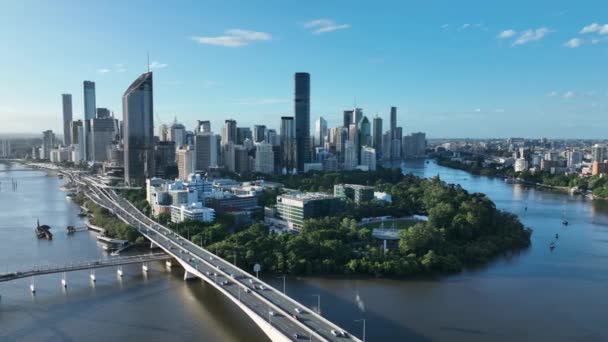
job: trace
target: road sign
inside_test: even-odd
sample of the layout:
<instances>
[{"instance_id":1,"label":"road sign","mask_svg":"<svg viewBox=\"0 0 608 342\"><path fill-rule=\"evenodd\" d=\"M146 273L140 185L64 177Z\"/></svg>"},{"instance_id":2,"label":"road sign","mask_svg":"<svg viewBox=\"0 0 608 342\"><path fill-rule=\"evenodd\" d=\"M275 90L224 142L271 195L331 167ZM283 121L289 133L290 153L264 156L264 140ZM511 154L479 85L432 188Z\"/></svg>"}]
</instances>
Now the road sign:
<instances>
[{"instance_id":1,"label":"road sign","mask_svg":"<svg viewBox=\"0 0 608 342\"><path fill-rule=\"evenodd\" d=\"M256 271L256 278L259 278L258 274L261 269L261 265L258 263L256 263L253 269L255 273Z\"/></svg>"}]
</instances>

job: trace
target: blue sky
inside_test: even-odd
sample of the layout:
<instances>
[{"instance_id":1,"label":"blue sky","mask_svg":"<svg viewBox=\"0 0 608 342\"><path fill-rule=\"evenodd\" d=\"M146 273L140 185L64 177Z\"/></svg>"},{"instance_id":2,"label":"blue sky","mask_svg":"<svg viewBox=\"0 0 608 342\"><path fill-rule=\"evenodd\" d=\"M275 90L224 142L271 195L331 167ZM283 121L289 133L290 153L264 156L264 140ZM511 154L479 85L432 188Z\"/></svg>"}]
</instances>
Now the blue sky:
<instances>
[{"instance_id":1,"label":"blue sky","mask_svg":"<svg viewBox=\"0 0 608 342\"><path fill-rule=\"evenodd\" d=\"M155 74L155 113L167 124L175 117L190 128L197 119L211 119L213 131L219 132L224 118L235 118L241 127L261 123L278 129L280 115L293 115L293 72L311 72L311 120L323 115L332 127L340 123L342 110L357 105L370 118L378 114L387 120L390 105L399 107L399 122L405 132L424 131L431 137L575 137L604 138L608 121L608 1L352 1L120 1L11 1L0 4L0 39L2 46L0 53L0 132L40 132L49 128L59 132L61 125L61 93L73 93L75 118L82 118L82 80L97 82L97 107L108 107L122 116L121 96L125 89L146 68L146 51L150 52Z\"/></svg>"}]
</instances>

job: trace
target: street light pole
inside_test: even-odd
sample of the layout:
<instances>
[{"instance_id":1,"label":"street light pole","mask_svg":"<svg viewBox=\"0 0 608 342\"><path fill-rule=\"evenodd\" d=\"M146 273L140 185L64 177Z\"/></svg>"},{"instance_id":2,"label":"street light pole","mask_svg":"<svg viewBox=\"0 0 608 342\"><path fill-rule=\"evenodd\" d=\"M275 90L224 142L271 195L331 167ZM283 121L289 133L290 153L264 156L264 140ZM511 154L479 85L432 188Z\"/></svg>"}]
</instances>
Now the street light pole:
<instances>
[{"instance_id":1,"label":"street light pole","mask_svg":"<svg viewBox=\"0 0 608 342\"><path fill-rule=\"evenodd\" d=\"M280 277L277 277L277 279L281 279L282 277L283 281L283 293L285 296L286 292L286 276L284 275Z\"/></svg>"},{"instance_id":2,"label":"street light pole","mask_svg":"<svg viewBox=\"0 0 608 342\"><path fill-rule=\"evenodd\" d=\"M362 322L363 324L363 330L362 341L365 342L366 338L366 319L362 318L364 319L359 319L354 321L357 322Z\"/></svg>"},{"instance_id":3,"label":"street light pole","mask_svg":"<svg viewBox=\"0 0 608 342\"><path fill-rule=\"evenodd\" d=\"M312 296L317 298L318 301L317 302L318 306L317 304L317 312L320 316L321 314L321 295L319 294L313 294Z\"/></svg>"}]
</instances>

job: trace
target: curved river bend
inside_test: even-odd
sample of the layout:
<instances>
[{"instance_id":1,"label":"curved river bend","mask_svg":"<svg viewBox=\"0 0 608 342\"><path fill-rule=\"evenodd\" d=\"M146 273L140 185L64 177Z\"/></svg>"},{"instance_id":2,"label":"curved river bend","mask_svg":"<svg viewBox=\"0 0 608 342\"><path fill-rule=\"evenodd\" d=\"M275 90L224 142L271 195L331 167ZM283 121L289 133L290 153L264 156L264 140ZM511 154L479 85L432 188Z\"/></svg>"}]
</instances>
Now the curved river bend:
<instances>
[{"instance_id":1,"label":"curved river bend","mask_svg":"<svg viewBox=\"0 0 608 342\"><path fill-rule=\"evenodd\" d=\"M466 271L461 274L432 280L403 280L303 278L287 278L287 292L298 301L315 308L320 293L322 314L361 337L362 324L354 320L366 318L367 341L608 341L608 281L608 204L562 194L505 184L502 180L473 176L463 172L420 161L405 163L406 171L425 177L438 175L447 182L461 184L466 190L486 193L500 208L519 215L524 224L533 228L532 246L520 254L502 258L482 268ZM168 272L158 263L148 276L143 276L136 265L125 268L126 276L120 282L112 269L97 271L97 282L93 288L84 272L68 274L68 291L61 291L59 275L36 278L37 296L28 293L29 279L0 284L0 340L57 340L61 341L121 339L223 341L265 341L266 337L228 301L213 289L198 281L184 282L178 269ZM9 269L24 265L91 259L105 256L91 232L80 232L67 237L62 230L69 224L81 225L77 217L78 207L64 198L65 194L58 190L63 181L38 171L0 173L0 267ZM53 241L36 240L32 230L37 219L54 227L55 237ZM548 247L556 233L560 233L556 248L552 253ZM271 277L266 280L281 289L283 280ZM570 221L567 228L561 227L562 214ZM10 179L18 181L18 189L12 192ZM0 169L15 168L20 166L0 164Z\"/></svg>"}]
</instances>

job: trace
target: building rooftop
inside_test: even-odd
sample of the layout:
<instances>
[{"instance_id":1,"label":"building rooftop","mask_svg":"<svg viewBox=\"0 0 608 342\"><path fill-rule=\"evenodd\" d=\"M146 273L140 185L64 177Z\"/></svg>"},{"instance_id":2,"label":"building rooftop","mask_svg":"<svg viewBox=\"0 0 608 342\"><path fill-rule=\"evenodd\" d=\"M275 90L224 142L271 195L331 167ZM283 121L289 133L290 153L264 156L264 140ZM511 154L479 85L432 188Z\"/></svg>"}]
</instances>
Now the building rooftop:
<instances>
[{"instance_id":1,"label":"building rooftop","mask_svg":"<svg viewBox=\"0 0 608 342\"><path fill-rule=\"evenodd\" d=\"M306 202L307 201L311 201L323 199L329 199L336 198L332 195L326 194L327 193L311 192L304 193L300 192L292 192L290 193L284 194L278 197L280 197L285 199L289 199L302 201Z\"/></svg>"}]
</instances>

